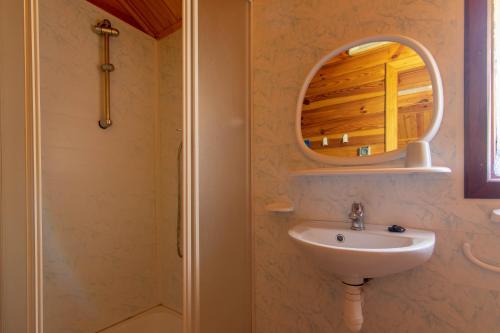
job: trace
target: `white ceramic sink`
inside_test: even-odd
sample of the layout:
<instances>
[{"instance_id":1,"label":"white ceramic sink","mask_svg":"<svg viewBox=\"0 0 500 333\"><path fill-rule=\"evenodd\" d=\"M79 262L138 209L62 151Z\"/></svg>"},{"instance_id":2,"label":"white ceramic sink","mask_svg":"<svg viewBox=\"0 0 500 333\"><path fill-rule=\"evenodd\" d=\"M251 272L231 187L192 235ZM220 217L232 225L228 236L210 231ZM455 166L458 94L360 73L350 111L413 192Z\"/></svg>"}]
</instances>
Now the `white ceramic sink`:
<instances>
[{"instance_id":1,"label":"white ceramic sink","mask_svg":"<svg viewBox=\"0 0 500 333\"><path fill-rule=\"evenodd\" d=\"M349 223L320 222L304 222L289 230L289 235L322 267L343 281L350 284L361 284L364 278L374 278L404 271L415 267L427 261L432 255L435 243L435 234L432 232L413 229L408 229L403 233L392 233L387 231L387 226L371 225L366 225L366 230L360 231L351 230Z\"/></svg>"}]
</instances>

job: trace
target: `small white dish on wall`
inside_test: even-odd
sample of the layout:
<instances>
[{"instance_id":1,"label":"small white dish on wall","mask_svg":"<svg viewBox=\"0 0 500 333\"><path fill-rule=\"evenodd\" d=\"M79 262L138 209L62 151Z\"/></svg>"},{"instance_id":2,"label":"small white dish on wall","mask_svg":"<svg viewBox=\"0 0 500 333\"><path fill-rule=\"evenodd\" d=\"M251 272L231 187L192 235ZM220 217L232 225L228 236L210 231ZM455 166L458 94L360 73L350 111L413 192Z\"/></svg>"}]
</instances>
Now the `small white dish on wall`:
<instances>
[{"instance_id":1,"label":"small white dish on wall","mask_svg":"<svg viewBox=\"0 0 500 333\"><path fill-rule=\"evenodd\" d=\"M294 209L293 205L290 201L284 200L285 201L280 201L271 203L265 206L266 211L277 213L289 213L294 211Z\"/></svg>"}]
</instances>

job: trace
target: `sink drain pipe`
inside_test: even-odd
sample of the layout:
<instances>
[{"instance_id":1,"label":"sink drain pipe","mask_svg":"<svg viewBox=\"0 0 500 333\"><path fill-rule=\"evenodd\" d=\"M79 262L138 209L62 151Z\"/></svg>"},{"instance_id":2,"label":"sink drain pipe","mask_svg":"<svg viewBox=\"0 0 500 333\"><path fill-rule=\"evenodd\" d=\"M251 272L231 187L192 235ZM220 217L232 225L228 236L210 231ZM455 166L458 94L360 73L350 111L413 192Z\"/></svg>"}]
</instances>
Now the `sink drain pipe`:
<instances>
[{"instance_id":1,"label":"sink drain pipe","mask_svg":"<svg viewBox=\"0 0 500 333\"><path fill-rule=\"evenodd\" d=\"M363 303L363 288L364 283L354 285L343 282L344 286L344 307L343 316L344 322L350 331L354 333L360 332L363 324L363 311L362 307Z\"/></svg>"}]
</instances>

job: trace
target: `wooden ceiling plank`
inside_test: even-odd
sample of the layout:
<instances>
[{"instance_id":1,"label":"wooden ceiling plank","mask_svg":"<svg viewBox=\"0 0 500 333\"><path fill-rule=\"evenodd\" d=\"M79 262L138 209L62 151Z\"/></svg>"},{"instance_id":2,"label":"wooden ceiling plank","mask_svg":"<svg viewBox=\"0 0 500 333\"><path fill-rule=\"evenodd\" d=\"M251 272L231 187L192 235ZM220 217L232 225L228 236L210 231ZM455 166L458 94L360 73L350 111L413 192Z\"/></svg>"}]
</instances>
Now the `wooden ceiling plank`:
<instances>
[{"instance_id":1,"label":"wooden ceiling plank","mask_svg":"<svg viewBox=\"0 0 500 333\"><path fill-rule=\"evenodd\" d=\"M398 106L401 107L424 103L432 103L433 101L433 96L432 92L428 91L430 92L425 92L407 95L402 96L398 96Z\"/></svg>"},{"instance_id":2,"label":"wooden ceiling plank","mask_svg":"<svg viewBox=\"0 0 500 333\"><path fill-rule=\"evenodd\" d=\"M399 81L398 90L403 90L431 85L432 85L432 81L429 73L425 66L420 68L404 72L400 72L399 77Z\"/></svg>"},{"instance_id":3,"label":"wooden ceiling plank","mask_svg":"<svg viewBox=\"0 0 500 333\"><path fill-rule=\"evenodd\" d=\"M167 27L173 24L177 21L176 17L172 15L170 9L162 1L156 0L134 0L134 2L143 14L143 17L147 19L147 21L153 29L155 31L155 35L157 35Z\"/></svg>"},{"instance_id":4,"label":"wooden ceiling plank","mask_svg":"<svg viewBox=\"0 0 500 333\"><path fill-rule=\"evenodd\" d=\"M361 99L367 94L372 93L377 93L384 94L385 84L383 77L382 80L365 84L359 86L346 88L328 92L320 95L310 96L304 99L304 104L303 109L308 110L314 108L310 106L317 105L326 100L340 100L347 99L343 102L346 102Z\"/></svg>"},{"instance_id":5,"label":"wooden ceiling plank","mask_svg":"<svg viewBox=\"0 0 500 333\"><path fill-rule=\"evenodd\" d=\"M380 65L358 71L354 71L350 73L338 76L330 77L323 77L321 81L311 82L306 93L306 97L327 93L328 91L343 89L383 80L385 73L385 65Z\"/></svg>"},{"instance_id":6,"label":"wooden ceiling plank","mask_svg":"<svg viewBox=\"0 0 500 333\"><path fill-rule=\"evenodd\" d=\"M316 114L320 115L325 112L335 111L344 108L350 110L350 109L357 110L361 112L368 110L374 106L372 105L379 105L379 103L384 103L384 95L380 95L372 98L360 99L355 101L351 101L344 104L339 104L329 105L322 107L307 110L303 110L302 115L304 116L308 116ZM400 96L401 99L405 96Z\"/></svg>"},{"instance_id":7,"label":"wooden ceiling plank","mask_svg":"<svg viewBox=\"0 0 500 333\"><path fill-rule=\"evenodd\" d=\"M335 73L338 75L347 73L356 70L360 70L389 62L402 60L416 56L417 54L414 50L408 47L394 44L386 48L380 49L375 52L367 52L345 58L342 54L340 55L341 61L326 64L318 71L322 73Z\"/></svg>"},{"instance_id":8,"label":"wooden ceiling plank","mask_svg":"<svg viewBox=\"0 0 500 333\"><path fill-rule=\"evenodd\" d=\"M175 17L179 20L183 19L182 18L182 1L174 0L161 0L169 9Z\"/></svg>"},{"instance_id":9,"label":"wooden ceiling plank","mask_svg":"<svg viewBox=\"0 0 500 333\"><path fill-rule=\"evenodd\" d=\"M383 103L379 109L369 113L364 114L356 113L351 113L343 112L339 115L335 114L334 116L326 116L321 118L311 119L303 119L301 123L303 128L319 126L324 123L329 121L336 120L341 120L350 119L354 121L360 117L377 114L381 115L385 114L384 106ZM423 108L426 106L422 105L419 107Z\"/></svg>"},{"instance_id":10,"label":"wooden ceiling plank","mask_svg":"<svg viewBox=\"0 0 500 333\"><path fill-rule=\"evenodd\" d=\"M158 34L158 39L161 39L169 35L182 28L182 20L179 20L178 22L172 25L171 25L164 30Z\"/></svg>"},{"instance_id":11,"label":"wooden ceiling plank","mask_svg":"<svg viewBox=\"0 0 500 333\"><path fill-rule=\"evenodd\" d=\"M90 3L105 11L111 15L116 17L137 28L139 28L139 23L130 15L126 9L117 2L117 0L86 0Z\"/></svg>"},{"instance_id":12,"label":"wooden ceiling plank","mask_svg":"<svg viewBox=\"0 0 500 333\"><path fill-rule=\"evenodd\" d=\"M372 115L359 117L360 118L353 122L351 119L343 120L338 120L324 123L319 126L308 128L303 128L302 131L303 137L308 137L326 135L334 133L349 133L353 131L369 130L374 129L380 128L384 128L385 120L384 114L376 114Z\"/></svg>"},{"instance_id":13,"label":"wooden ceiling plank","mask_svg":"<svg viewBox=\"0 0 500 333\"><path fill-rule=\"evenodd\" d=\"M339 119L357 117L377 113L381 113L385 112L385 96L380 96L374 98L346 103L340 105L336 105L325 108L320 111L303 113L301 118L304 126L328 119ZM410 104L412 105L416 103L415 102Z\"/></svg>"},{"instance_id":14,"label":"wooden ceiling plank","mask_svg":"<svg viewBox=\"0 0 500 333\"><path fill-rule=\"evenodd\" d=\"M420 114L427 113L432 115L433 111L433 104L431 101L430 103L420 104L411 105L403 107L398 107L398 114L400 115L412 113L418 113Z\"/></svg>"},{"instance_id":15,"label":"wooden ceiling plank","mask_svg":"<svg viewBox=\"0 0 500 333\"><path fill-rule=\"evenodd\" d=\"M142 29L141 30L145 31L145 32L154 37L155 37L154 29L153 31L147 22L147 20L140 13L140 11L127 0L117 0L129 13L138 22Z\"/></svg>"},{"instance_id":16,"label":"wooden ceiling plank","mask_svg":"<svg viewBox=\"0 0 500 333\"><path fill-rule=\"evenodd\" d=\"M166 2L162 0L158 0L154 1L149 1L148 4L149 4L154 7L154 6L158 6L158 3L162 5L164 9L162 10L161 11L163 17L167 17L173 22L177 22L180 18L179 16L175 14L170 5Z\"/></svg>"},{"instance_id":17,"label":"wooden ceiling plank","mask_svg":"<svg viewBox=\"0 0 500 333\"><path fill-rule=\"evenodd\" d=\"M365 93L356 95L323 100L306 105L303 106L303 111L310 110L340 104L351 102L357 100L367 99L386 95L384 90L380 90L378 91Z\"/></svg>"},{"instance_id":18,"label":"wooden ceiling plank","mask_svg":"<svg viewBox=\"0 0 500 333\"><path fill-rule=\"evenodd\" d=\"M426 65L423 59L418 55L414 55L414 56L404 58L388 62L399 71L405 71L413 69L417 67L421 67Z\"/></svg>"},{"instance_id":19,"label":"wooden ceiling plank","mask_svg":"<svg viewBox=\"0 0 500 333\"><path fill-rule=\"evenodd\" d=\"M182 25L182 0L87 0L87 1L111 14L155 38L160 39L178 30Z\"/></svg>"}]
</instances>

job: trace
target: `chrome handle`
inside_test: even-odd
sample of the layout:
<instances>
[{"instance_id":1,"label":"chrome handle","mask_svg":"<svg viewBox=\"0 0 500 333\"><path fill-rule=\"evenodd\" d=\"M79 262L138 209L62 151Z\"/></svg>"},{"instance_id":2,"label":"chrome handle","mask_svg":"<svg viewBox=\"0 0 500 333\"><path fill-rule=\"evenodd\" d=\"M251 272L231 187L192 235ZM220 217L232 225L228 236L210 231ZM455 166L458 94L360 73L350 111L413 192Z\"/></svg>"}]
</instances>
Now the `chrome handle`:
<instances>
[{"instance_id":1,"label":"chrome handle","mask_svg":"<svg viewBox=\"0 0 500 333\"><path fill-rule=\"evenodd\" d=\"M352 204L352 206L350 216L359 217L364 215L364 208L362 204L360 203L356 203L356 202Z\"/></svg>"}]
</instances>

